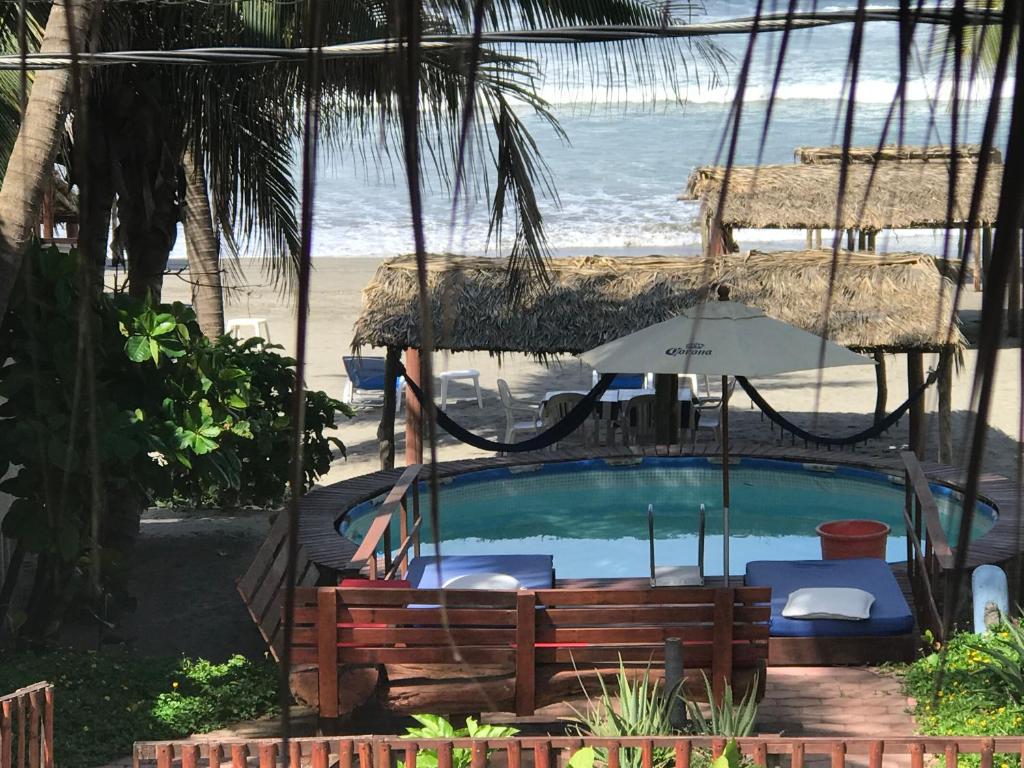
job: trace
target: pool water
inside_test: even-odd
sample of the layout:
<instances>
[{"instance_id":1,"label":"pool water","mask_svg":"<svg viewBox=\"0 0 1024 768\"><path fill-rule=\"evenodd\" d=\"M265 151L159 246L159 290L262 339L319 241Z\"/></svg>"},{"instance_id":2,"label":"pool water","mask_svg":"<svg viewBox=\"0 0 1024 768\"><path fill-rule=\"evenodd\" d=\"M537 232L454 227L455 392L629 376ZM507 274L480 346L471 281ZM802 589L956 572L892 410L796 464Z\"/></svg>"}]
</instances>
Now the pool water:
<instances>
[{"instance_id":1,"label":"pool water","mask_svg":"<svg viewBox=\"0 0 1024 768\"><path fill-rule=\"evenodd\" d=\"M699 505L706 506L705 571L708 575L722 574L722 465L704 458L646 458L621 464L597 460L478 471L446 480L439 493L442 554L552 554L559 578L645 576L648 571L647 506L654 504L656 556L659 565L692 564L697 562ZM903 519L904 489L901 478L855 468L744 458L730 467L730 572L742 575L747 561L766 559L819 559L821 554L815 527L825 520L856 518L878 519L891 527L886 558L893 562L907 559ZM951 544L955 545L962 497L945 486L933 485L941 520ZM340 532L358 542L365 533L379 499L355 507L341 522ZM995 523L996 511L979 502L971 530L972 541L987 532ZM425 518L423 542L434 542L437 537L428 522L429 496L424 492L420 502Z\"/></svg>"}]
</instances>

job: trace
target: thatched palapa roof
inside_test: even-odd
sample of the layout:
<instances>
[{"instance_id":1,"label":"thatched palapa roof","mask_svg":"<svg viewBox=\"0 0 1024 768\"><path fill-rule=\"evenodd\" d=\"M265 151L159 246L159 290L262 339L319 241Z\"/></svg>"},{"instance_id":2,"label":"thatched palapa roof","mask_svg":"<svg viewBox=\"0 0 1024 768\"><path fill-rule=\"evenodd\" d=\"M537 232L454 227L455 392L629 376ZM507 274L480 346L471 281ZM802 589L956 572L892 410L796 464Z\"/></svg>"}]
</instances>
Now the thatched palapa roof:
<instances>
[{"instance_id":1,"label":"thatched palapa roof","mask_svg":"<svg viewBox=\"0 0 1024 768\"><path fill-rule=\"evenodd\" d=\"M906 145L885 145L880 150L877 146L849 148L847 157L850 163L874 163L878 161L949 161L952 156L952 147L948 145L918 146ZM810 164L837 164L842 160L843 152L842 147L838 145L823 147L799 147L794 150L794 158L797 163ZM962 159L977 161L981 156L981 146L976 144L958 146L958 156ZM989 153L989 160L993 163L1002 163L1001 154L998 149L992 148Z\"/></svg>"},{"instance_id":2,"label":"thatched palapa roof","mask_svg":"<svg viewBox=\"0 0 1024 768\"><path fill-rule=\"evenodd\" d=\"M595 257L556 259L550 262L551 287L526 296L518 307L509 308L506 278L508 263L504 259L430 256L428 278L436 349L453 351L481 350L496 354L519 352L540 356L578 353L669 318L698 303L714 297L718 284L729 284L732 299L759 307L771 316L820 335L832 260L831 250L733 254L714 260L678 257ZM842 252L834 290L827 337L858 351L934 351L946 346L953 291L952 282L940 276L933 257L915 254L869 255ZM354 346L414 348L420 346L418 294L414 258L402 257L383 263L363 293L363 309L355 325ZM957 347L965 341L957 328L951 341Z\"/></svg>"},{"instance_id":3,"label":"thatched palapa roof","mask_svg":"<svg viewBox=\"0 0 1024 768\"><path fill-rule=\"evenodd\" d=\"M723 226L737 228L829 229L835 228L840 170L839 164L791 164L733 167L721 222ZM878 230L897 228L946 228L949 170L943 162L880 162L849 165L839 227ZM699 200L704 204L704 217L713 220L720 198L726 168L716 166L696 168L690 176L686 192L680 199ZM977 165L971 161L959 165L951 225L963 225L968 218ZM993 224L996 218L1003 165L993 164L988 167L978 224ZM865 199L872 171L870 194Z\"/></svg>"}]
</instances>

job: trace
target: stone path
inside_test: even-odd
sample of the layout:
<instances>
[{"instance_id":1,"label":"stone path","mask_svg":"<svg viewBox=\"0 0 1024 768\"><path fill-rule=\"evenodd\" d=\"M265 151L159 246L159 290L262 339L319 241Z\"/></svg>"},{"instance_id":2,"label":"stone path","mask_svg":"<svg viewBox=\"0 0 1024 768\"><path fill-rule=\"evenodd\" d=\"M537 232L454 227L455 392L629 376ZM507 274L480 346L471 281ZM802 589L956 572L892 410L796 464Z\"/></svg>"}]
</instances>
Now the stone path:
<instances>
[{"instance_id":1,"label":"stone path","mask_svg":"<svg viewBox=\"0 0 1024 768\"><path fill-rule=\"evenodd\" d=\"M761 727L766 732L778 732L788 736L836 736L876 738L883 734L894 736L913 735L915 722L909 712L909 705L900 680L868 668L776 667L768 670L766 693L759 710Z\"/></svg>"}]
</instances>

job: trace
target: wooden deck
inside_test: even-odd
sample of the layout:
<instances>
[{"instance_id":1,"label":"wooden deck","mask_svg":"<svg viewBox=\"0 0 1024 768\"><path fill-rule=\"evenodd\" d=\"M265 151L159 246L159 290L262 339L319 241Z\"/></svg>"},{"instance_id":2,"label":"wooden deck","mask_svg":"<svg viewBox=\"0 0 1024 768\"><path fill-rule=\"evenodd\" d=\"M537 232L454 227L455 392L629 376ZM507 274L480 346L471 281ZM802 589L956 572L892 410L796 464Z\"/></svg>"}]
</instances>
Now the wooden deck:
<instances>
[{"instance_id":1,"label":"wooden deck","mask_svg":"<svg viewBox=\"0 0 1024 768\"><path fill-rule=\"evenodd\" d=\"M342 572L353 569L352 559L358 545L338 533L337 525L344 513L355 505L387 493L399 478L403 468L376 472L314 489L303 498L300 508L299 541L310 560L326 572ZM627 459L649 456L719 456L717 446L707 443L681 453L654 446L623 448L586 447L553 453L536 453L441 462L437 466L439 477L444 478L478 470L594 459ZM966 566L1004 562L1017 554L1019 506L1016 483L1000 475L985 474L980 483L980 497L998 510L998 518L992 530L970 545ZM832 451L739 444L732 449L732 458L764 458L851 466L903 475L903 468L897 453L886 459L859 455L854 451ZM923 468L931 481L955 487L963 482L963 472L955 468L935 463L922 463Z\"/></svg>"}]
</instances>

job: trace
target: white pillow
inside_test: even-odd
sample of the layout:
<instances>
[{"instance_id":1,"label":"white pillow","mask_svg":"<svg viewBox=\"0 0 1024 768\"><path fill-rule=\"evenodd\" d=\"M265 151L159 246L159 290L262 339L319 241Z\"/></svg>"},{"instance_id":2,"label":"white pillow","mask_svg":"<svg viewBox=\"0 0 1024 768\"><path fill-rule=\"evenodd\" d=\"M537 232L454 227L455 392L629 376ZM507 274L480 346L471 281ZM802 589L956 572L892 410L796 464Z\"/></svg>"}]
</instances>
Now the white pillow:
<instances>
[{"instance_id":1,"label":"white pillow","mask_svg":"<svg viewBox=\"0 0 1024 768\"><path fill-rule=\"evenodd\" d=\"M485 590L497 591L506 590L518 590L522 588L521 583L511 575L496 573L470 573L451 578L442 584L442 589Z\"/></svg>"},{"instance_id":2,"label":"white pillow","mask_svg":"<svg viewBox=\"0 0 1024 768\"><path fill-rule=\"evenodd\" d=\"M875 600L872 594L863 590L854 588L803 588L790 593L787 603L781 614L785 618L805 619L867 620L870 615L870 610Z\"/></svg>"}]
</instances>

